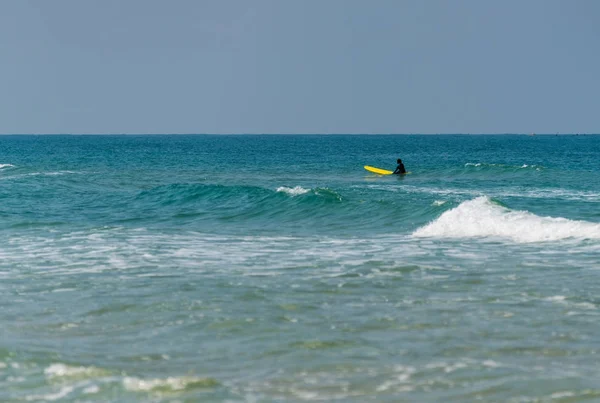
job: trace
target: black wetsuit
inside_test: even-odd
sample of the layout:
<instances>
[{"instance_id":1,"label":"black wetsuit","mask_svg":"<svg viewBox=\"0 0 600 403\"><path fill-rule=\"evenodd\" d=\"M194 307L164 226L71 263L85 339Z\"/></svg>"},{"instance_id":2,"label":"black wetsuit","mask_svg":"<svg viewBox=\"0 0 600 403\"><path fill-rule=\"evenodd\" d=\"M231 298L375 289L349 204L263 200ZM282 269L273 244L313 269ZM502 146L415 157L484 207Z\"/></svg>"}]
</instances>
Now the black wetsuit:
<instances>
[{"instance_id":1,"label":"black wetsuit","mask_svg":"<svg viewBox=\"0 0 600 403\"><path fill-rule=\"evenodd\" d=\"M403 164L404 163L399 163L397 167L393 174L405 174L406 172L405 168Z\"/></svg>"}]
</instances>

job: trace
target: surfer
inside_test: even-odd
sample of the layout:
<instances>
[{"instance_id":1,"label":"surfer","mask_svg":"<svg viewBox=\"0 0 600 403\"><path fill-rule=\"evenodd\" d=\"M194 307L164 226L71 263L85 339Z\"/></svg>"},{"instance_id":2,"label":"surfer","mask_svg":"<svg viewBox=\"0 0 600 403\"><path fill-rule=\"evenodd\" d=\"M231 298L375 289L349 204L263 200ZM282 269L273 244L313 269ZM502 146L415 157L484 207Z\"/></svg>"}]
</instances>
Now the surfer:
<instances>
[{"instance_id":1,"label":"surfer","mask_svg":"<svg viewBox=\"0 0 600 403\"><path fill-rule=\"evenodd\" d=\"M404 165L401 159L397 159L397 163L398 165L393 174L405 174L406 172Z\"/></svg>"}]
</instances>

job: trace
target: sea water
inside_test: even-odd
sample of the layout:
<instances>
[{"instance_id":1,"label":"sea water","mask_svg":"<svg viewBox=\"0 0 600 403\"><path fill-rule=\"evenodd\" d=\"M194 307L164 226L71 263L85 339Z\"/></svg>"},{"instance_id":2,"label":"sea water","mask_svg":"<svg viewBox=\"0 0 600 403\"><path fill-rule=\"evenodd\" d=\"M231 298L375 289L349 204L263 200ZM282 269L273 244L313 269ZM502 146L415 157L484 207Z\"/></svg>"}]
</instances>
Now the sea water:
<instances>
[{"instance_id":1,"label":"sea water","mask_svg":"<svg viewBox=\"0 0 600 403\"><path fill-rule=\"evenodd\" d=\"M600 136L555 136L390 135L386 136L208 136L0 136L0 401L335 401L600 401ZM402 158L410 175L380 176L364 171L363 164L394 170L396 158Z\"/></svg>"}]
</instances>

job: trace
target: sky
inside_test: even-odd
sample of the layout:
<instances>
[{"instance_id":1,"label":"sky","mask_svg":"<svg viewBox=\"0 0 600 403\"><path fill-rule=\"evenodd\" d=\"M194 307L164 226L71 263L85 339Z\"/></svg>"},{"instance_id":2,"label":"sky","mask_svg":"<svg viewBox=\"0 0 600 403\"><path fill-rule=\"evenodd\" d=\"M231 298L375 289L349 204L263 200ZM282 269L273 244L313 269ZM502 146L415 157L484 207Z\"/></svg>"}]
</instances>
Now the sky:
<instances>
[{"instance_id":1,"label":"sky","mask_svg":"<svg viewBox=\"0 0 600 403\"><path fill-rule=\"evenodd\" d=\"M108 133L511 133L600 133L600 0L514 0L492 1L470 0L169 0L4 0L0 2L0 133Z\"/></svg>"}]
</instances>

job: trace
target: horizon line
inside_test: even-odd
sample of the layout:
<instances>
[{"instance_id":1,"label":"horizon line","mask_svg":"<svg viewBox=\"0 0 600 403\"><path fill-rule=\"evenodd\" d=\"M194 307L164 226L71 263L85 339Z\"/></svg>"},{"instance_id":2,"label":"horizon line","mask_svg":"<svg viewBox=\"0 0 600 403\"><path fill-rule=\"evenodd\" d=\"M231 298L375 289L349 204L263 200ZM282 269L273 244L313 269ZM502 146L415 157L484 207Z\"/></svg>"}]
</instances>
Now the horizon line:
<instances>
[{"instance_id":1,"label":"horizon line","mask_svg":"<svg viewBox=\"0 0 600 403\"><path fill-rule=\"evenodd\" d=\"M244 135L253 136L302 135L312 135L319 136L323 135L330 136L357 135L357 136L364 135L382 136L384 135L393 136L416 135L430 136L441 135L515 135L538 136L567 135L599 135L600 132L557 132L553 133L517 132L503 132L487 133L467 132L463 133L459 132L431 133L343 133L339 132L327 133L321 133L313 132L309 133L295 132L290 132L274 133L276 132L262 133L256 132L250 133L236 132L226 133L202 133L198 132L164 133L155 132L145 133L134 133L136 132L122 133L115 132L109 133L78 133L74 132L66 133L53 132L47 133L40 132L36 133L0 133L0 136L16 136L39 135L58 136L62 135L67 136L146 136L174 135L189 136L195 135L202 136L204 135L209 136L240 136Z\"/></svg>"}]
</instances>

